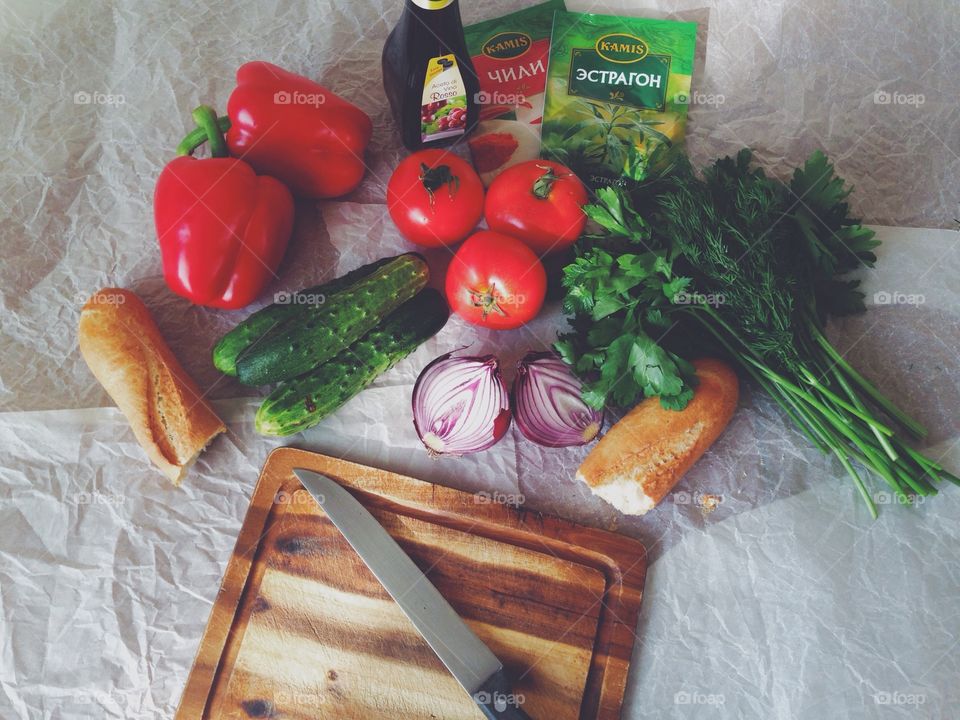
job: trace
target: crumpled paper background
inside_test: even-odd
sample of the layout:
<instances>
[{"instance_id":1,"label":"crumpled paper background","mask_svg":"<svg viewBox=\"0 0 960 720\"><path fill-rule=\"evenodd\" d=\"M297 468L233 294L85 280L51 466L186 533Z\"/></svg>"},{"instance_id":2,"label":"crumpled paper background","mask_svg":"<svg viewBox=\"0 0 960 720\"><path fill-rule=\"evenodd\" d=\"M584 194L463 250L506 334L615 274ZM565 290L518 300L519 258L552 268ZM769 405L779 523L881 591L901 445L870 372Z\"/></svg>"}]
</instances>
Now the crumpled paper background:
<instances>
[{"instance_id":1,"label":"crumpled paper background","mask_svg":"<svg viewBox=\"0 0 960 720\"><path fill-rule=\"evenodd\" d=\"M379 81L379 48L399 13L400 2L142 3L0 2L0 116L8 134L0 167L0 330L0 718L153 718L173 715L262 461L275 443L253 433L251 392L218 377L207 359L214 338L245 315L197 308L170 294L162 281L150 214L153 182L200 101L224 106L237 65L259 57L318 79L370 112L376 127L365 184L343 202L299 203L295 239L272 292L295 289L405 248L382 206L386 179L401 154ZM770 402L747 387L731 428L661 506L643 518L624 518L571 480L583 450L546 451L511 433L494 449L470 458L430 461L421 450L407 417L410 389L419 370L436 354L462 345L499 354L508 369L526 349L546 347L562 323L555 305L529 327L509 333L477 332L454 318L444 331L318 428L289 442L465 489L525 498L528 507L638 536L649 548L651 562L624 718L941 718L960 706L957 598L960 594L956 487L914 508L899 507L873 482L882 517L873 523L838 465L809 447ZM765 166L782 175L819 146L858 187L852 205L872 224L949 228L956 214L960 175L959 16L942 3L881 2L869 7L790 2L595 3L569 0L570 9L660 15L668 8L701 25L688 148L696 163L752 144ZM856 365L932 430L927 452L960 470L960 385L958 381L960 236L949 230L879 228L883 245L877 270L863 273L871 311L832 325L831 335ZM231 430L207 452L180 491L148 467L125 421L90 375L77 352L75 331L80 305L93 290L111 283L140 292L178 356L213 399ZM506 13L522 3L486 0L463 4L466 22Z\"/></svg>"}]
</instances>

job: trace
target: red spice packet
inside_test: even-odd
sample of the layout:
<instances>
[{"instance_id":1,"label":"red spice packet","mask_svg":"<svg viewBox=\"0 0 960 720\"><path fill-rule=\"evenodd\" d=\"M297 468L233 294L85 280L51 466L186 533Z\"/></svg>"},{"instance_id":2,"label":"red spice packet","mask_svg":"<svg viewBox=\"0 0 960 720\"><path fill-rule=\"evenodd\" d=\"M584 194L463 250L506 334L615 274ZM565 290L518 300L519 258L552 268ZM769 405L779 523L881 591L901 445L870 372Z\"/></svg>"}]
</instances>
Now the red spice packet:
<instances>
[{"instance_id":1,"label":"red spice packet","mask_svg":"<svg viewBox=\"0 0 960 720\"><path fill-rule=\"evenodd\" d=\"M480 108L480 121L468 141L475 167L487 187L498 173L514 164L539 157L540 135L553 17L555 11L565 9L563 0L549 0L543 3L500 17L465 27L465 37L479 81L480 91L475 99Z\"/></svg>"}]
</instances>

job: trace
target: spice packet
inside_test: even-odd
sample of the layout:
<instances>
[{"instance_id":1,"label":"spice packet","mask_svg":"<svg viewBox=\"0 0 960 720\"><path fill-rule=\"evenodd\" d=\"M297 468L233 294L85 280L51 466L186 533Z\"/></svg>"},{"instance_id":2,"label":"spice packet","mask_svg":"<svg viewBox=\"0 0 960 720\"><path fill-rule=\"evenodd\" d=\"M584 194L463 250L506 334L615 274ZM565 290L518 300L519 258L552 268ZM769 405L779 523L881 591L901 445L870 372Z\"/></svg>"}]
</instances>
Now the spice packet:
<instances>
[{"instance_id":1,"label":"spice packet","mask_svg":"<svg viewBox=\"0 0 960 720\"><path fill-rule=\"evenodd\" d=\"M541 122L554 11L566 9L562 0L550 0L504 16L465 27L465 38L480 84L477 103L480 107L480 122L468 142L474 164L485 185L489 184L498 173L510 166L539 156Z\"/></svg>"},{"instance_id":2,"label":"spice packet","mask_svg":"<svg viewBox=\"0 0 960 720\"><path fill-rule=\"evenodd\" d=\"M555 14L542 131L541 155L567 165L592 189L612 185L630 189L640 182L665 172L682 152L696 42L696 23L665 20L559 12Z\"/></svg>"}]
</instances>

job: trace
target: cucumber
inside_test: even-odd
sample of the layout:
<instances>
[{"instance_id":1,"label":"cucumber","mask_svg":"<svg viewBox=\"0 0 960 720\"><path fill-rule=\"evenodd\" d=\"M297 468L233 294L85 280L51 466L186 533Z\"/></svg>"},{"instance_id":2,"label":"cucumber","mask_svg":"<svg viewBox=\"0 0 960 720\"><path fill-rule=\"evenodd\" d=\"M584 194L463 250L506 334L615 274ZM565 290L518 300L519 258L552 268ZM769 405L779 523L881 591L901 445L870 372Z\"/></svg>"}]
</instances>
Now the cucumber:
<instances>
[{"instance_id":1,"label":"cucumber","mask_svg":"<svg viewBox=\"0 0 960 720\"><path fill-rule=\"evenodd\" d=\"M444 326L449 314L445 300L437 290L426 289L400 307L358 341L331 360L301 376L282 383L267 397L258 410L255 421L256 430L263 435L276 436L290 435L312 427L339 408Z\"/></svg>"},{"instance_id":2,"label":"cucumber","mask_svg":"<svg viewBox=\"0 0 960 720\"><path fill-rule=\"evenodd\" d=\"M323 304L310 306L310 312L288 317L237 358L237 378L246 385L263 385L296 377L322 364L362 337L387 315L419 292L428 283L429 271L425 260L417 254L409 253L392 259L365 277L330 297Z\"/></svg>"},{"instance_id":3,"label":"cucumber","mask_svg":"<svg viewBox=\"0 0 960 720\"><path fill-rule=\"evenodd\" d=\"M309 312L309 308L300 304L290 303L284 304L274 303L252 314L223 336L213 349L213 362L215 367L223 373L232 376L237 376L236 362L239 355L283 321L293 316ZM300 290L300 295L320 295L327 298L348 287L393 259L385 258L357 268L336 279Z\"/></svg>"}]
</instances>

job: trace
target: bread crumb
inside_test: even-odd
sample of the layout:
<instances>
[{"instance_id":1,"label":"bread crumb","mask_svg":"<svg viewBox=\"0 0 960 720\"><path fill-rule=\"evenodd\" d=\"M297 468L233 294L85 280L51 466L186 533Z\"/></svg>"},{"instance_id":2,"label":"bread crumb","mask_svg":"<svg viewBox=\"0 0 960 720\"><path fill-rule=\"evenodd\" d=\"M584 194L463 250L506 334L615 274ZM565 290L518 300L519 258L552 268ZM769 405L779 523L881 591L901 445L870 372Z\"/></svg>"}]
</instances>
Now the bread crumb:
<instances>
[{"instance_id":1,"label":"bread crumb","mask_svg":"<svg viewBox=\"0 0 960 720\"><path fill-rule=\"evenodd\" d=\"M703 493L699 495L699 504L702 514L706 516L713 512L723 500L722 496Z\"/></svg>"}]
</instances>

